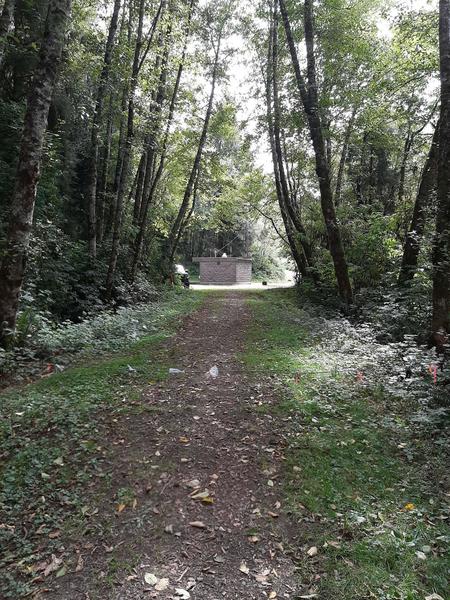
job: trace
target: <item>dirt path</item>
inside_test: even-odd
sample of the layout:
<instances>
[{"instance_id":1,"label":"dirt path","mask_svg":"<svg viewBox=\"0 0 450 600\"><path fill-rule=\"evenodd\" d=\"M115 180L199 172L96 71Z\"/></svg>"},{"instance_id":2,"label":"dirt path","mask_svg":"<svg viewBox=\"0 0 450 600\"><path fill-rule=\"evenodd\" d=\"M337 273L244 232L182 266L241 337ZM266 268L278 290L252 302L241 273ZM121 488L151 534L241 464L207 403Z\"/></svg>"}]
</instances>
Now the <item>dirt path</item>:
<instances>
[{"instance_id":1,"label":"dirt path","mask_svg":"<svg viewBox=\"0 0 450 600\"><path fill-rule=\"evenodd\" d=\"M118 513L117 505L100 507L95 524L79 539L73 540L71 548L77 558L78 570L56 580L52 591L44 595L53 600L101 599L190 598L197 600L284 598L299 597L293 563L287 552L291 527L283 515L281 491L278 476L282 459L282 440L272 417L256 410L256 403L274 400L266 383L252 381L242 368L239 358L250 317L243 292L228 292L209 297L202 309L187 320L183 329L171 342L170 354L173 365L185 373L170 376L164 384L149 386L142 399L145 409L141 414L125 417L115 424L111 442L115 444L112 481L108 483L114 491L120 490L126 507ZM212 366L218 366L219 374L216 378L206 374Z\"/></svg>"}]
</instances>

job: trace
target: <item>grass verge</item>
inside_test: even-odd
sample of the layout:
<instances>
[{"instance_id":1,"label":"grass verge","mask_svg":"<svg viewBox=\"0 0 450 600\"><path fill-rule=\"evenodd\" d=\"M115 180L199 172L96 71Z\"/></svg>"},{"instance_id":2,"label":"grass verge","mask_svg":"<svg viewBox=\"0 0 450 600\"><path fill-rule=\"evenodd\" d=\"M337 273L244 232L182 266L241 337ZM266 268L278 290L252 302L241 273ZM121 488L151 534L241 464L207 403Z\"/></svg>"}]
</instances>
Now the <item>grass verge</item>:
<instances>
[{"instance_id":1,"label":"grass verge","mask_svg":"<svg viewBox=\"0 0 450 600\"><path fill-rule=\"evenodd\" d=\"M182 317L199 307L202 295L192 292L171 296L157 307L157 323L149 316L149 329L152 333L129 345L127 349L98 355L87 362L39 380L29 385L6 390L1 394L0 445L0 596L7 598L22 598L33 592L35 583L42 581L43 572L49 565L48 558L58 547L61 529L77 529L89 509L86 505L86 490L94 481L109 477L102 465L111 422L121 414L140 409L137 402L146 384L163 380L168 370L168 355L162 341L175 334ZM52 565L60 576L55 561Z\"/></svg>"},{"instance_id":2,"label":"grass verge","mask_svg":"<svg viewBox=\"0 0 450 600\"><path fill-rule=\"evenodd\" d=\"M305 586L305 597L347 600L418 600L448 598L450 563L448 517L448 467L442 442L447 434L439 428L417 428L409 419L413 408L405 399L392 396L381 378L373 383L361 378L356 364L353 372L329 366L326 360L321 360L321 348L326 353L326 328L316 327L321 317L311 318L311 310L300 306L294 289L251 294L249 300L254 320L244 358L248 368L259 377L268 374L282 384L279 404L263 407L280 415L287 424L284 478L285 506L298 525L300 540L296 552L300 582ZM339 363L339 357L334 356L329 364ZM351 327L343 319L340 329Z\"/></svg>"}]
</instances>

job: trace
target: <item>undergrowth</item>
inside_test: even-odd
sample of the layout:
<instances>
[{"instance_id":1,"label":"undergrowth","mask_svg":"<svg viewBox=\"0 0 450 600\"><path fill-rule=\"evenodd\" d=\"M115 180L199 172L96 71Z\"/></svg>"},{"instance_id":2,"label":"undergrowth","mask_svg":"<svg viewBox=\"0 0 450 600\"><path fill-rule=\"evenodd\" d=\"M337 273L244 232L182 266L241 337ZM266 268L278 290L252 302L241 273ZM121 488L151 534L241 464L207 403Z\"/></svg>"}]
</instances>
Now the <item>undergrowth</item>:
<instances>
[{"instance_id":1,"label":"undergrowth","mask_svg":"<svg viewBox=\"0 0 450 600\"><path fill-rule=\"evenodd\" d=\"M7 382L24 380L47 372L60 371L73 362L75 358L84 358L107 352L116 352L126 348L137 341L159 331L161 319L166 320L172 316L176 317L189 307L189 298L180 287L168 290L161 289L151 302L137 303L131 306L123 306L116 309L107 308L92 314L86 314L80 322L65 321L59 323L41 318L36 320L36 314L18 326L21 342L14 349L7 351L0 349L0 374Z\"/></svg>"},{"instance_id":2,"label":"undergrowth","mask_svg":"<svg viewBox=\"0 0 450 600\"><path fill-rule=\"evenodd\" d=\"M22 598L33 590L33 584L43 579L40 567L57 548L60 531L69 523L76 527L90 516L85 491L92 483L108 476L103 464L107 451L111 425L122 413L129 414L147 383L163 380L168 370L166 351L161 342L175 332L182 317L198 306L201 296L193 293L171 296L168 300L129 311L97 318L97 325L86 323L60 330L54 341L55 347L69 343L69 350L78 350L78 358L82 363L61 372L54 372L32 384L8 389L1 395L0 444L0 597ZM101 336L100 322L105 325Z\"/></svg>"},{"instance_id":3,"label":"undergrowth","mask_svg":"<svg viewBox=\"0 0 450 600\"><path fill-rule=\"evenodd\" d=\"M252 294L249 302L255 318L244 360L257 376L270 374L281 386L280 404L264 409L278 412L288 424L285 470L285 507L299 523L301 547L297 548L299 579L305 587L305 594L325 600L337 598L341 600L417 600L446 598L449 587L450 541L448 498L448 372L438 371L436 384L425 366L434 360L431 353L407 340L398 344L380 344L372 327L368 325L355 326L331 311L325 312L299 300L294 289ZM313 546L319 550L312 558L306 553Z\"/></svg>"}]
</instances>

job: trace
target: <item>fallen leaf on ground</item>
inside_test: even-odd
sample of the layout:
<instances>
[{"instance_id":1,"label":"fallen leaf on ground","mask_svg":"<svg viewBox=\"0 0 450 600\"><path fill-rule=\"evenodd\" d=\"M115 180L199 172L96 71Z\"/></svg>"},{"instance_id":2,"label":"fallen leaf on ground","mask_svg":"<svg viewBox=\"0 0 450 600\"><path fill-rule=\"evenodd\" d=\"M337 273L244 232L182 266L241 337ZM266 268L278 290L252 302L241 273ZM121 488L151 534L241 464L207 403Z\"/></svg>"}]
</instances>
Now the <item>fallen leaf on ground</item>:
<instances>
[{"instance_id":1,"label":"fallen leaf on ground","mask_svg":"<svg viewBox=\"0 0 450 600\"><path fill-rule=\"evenodd\" d=\"M271 511L268 511L268 515L273 518L277 518L280 516L276 513Z\"/></svg>"},{"instance_id":2,"label":"fallen leaf on ground","mask_svg":"<svg viewBox=\"0 0 450 600\"><path fill-rule=\"evenodd\" d=\"M191 597L190 593L186 590L181 588L177 588L175 591L175 598L179 598L182 600L189 600Z\"/></svg>"},{"instance_id":3,"label":"fallen leaf on ground","mask_svg":"<svg viewBox=\"0 0 450 600\"><path fill-rule=\"evenodd\" d=\"M270 573L270 569L265 569L264 571L254 576L257 582L263 585L269 585L267 578Z\"/></svg>"},{"instance_id":4,"label":"fallen leaf on ground","mask_svg":"<svg viewBox=\"0 0 450 600\"><path fill-rule=\"evenodd\" d=\"M273 592L270 592L269 597L270 600L275 599L277 597L277 593L275 591L271 591Z\"/></svg>"},{"instance_id":5,"label":"fallen leaf on ground","mask_svg":"<svg viewBox=\"0 0 450 600\"><path fill-rule=\"evenodd\" d=\"M50 532L48 537L51 539L54 539L59 537L61 533L61 531L59 530L55 530L57 531Z\"/></svg>"},{"instance_id":6,"label":"fallen leaf on ground","mask_svg":"<svg viewBox=\"0 0 450 600\"><path fill-rule=\"evenodd\" d=\"M185 436L181 436L179 439L179 442L182 443L189 443L190 439L189 438Z\"/></svg>"},{"instance_id":7,"label":"fallen leaf on ground","mask_svg":"<svg viewBox=\"0 0 450 600\"><path fill-rule=\"evenodd\" d=\"M46 577L51 573L59 569L62 563L62 559L58 558L54 555L52 555L52 559L50 563L45 567L44 572L44 576Z\"/></svg>"},{"instance_id":8,"label":"fallen leaf on ground","mask_svg":"<svg viewBox=\"0 0 450 600\"><path fill-rule=\"evenodd\" d=\"M191 498L194 499L203 500L201 499L208 498L209 496L209 491L207 490L200 492L194 492L191 494Z\"/></svg>"},{"instance_id":9,"label":"fallen leaf on ground","mask_svg":"<svg viewBox=\"0 0 450 600\"><path fill-rule=\"evenodd\" d=\"M84 560L80 553L80 555L78 557L78 561L76 566L75 571L78 572L82 571L84 567Z\"/></svg>"},{"instance_id":10,"label":"fallen leaf on ground","mask_svg":"<svg viewBox=\"0 0 450 600\"><path fill-rule=\"evenodd\" d=\"M308 556L313 557L317 555L318 551L318 550L316 546L314 546L310 548L309 549L307 552Z\"/></svg>"},{"instance_id":11,"label":"fallen leaf on ground","mask_svg":"<svg viewBox=\"0 0 450 600\"><path fill-rule=\"evenodd\" d=\"M204 504L212 504L214 503L214 499L210 496L209 496L202 498L201 501Z\"/></svg>"},{"instance_id":12,"label":"fallen leaf on ground","mask_svg":"<svg viewBox=\"0 0 450 600\"><path fill-rule=\"evenodd\" d=\"M202 529L206 528L206 525L201 521L191 521L193 522L189 522L189 525L193 527Z\"/></svg>"},{"instance_id":13,"label":"fallen leaf on ground","mask_svg":"<svg viewBox=\"0 0 450 600\"><path fill-rule=\"evenodd\" d=\"M117 512L120 513L126 508L126 504L125 504L122 503L117 506Z\"/></svg>"},{"instance_id":14,"label":"fallen leaf on ground","mask_svg":"<svg viewBox=\"0 0 450 600\"><path fill-rule=\"evenodd\" d=\"M252 543L256 543L260 541L260 538L256 535L252 535L248 537L248 541Z\"/></svg>"},{"instance_id":15,"label":"fallen leaf on ground","mask_svg":"<svg viewBox=\"0 0 450 600\"><path fill-rule=\"evenodd\" d=\"M155 586L158 581L158 578L152 573L146 572L144 576L144 580L146 584L151 586Z\"/></svg>"},{"instance_id":16,"label":"fallen leaf on ground","mask_svg":"<svg viewBox=\"0 0 450 600\"><path fill-rule=\"evenodd\" d=\"M162 578L158 580L154 587L156 591L164 591L169 585L169 579L167 578Z\"/></svg>"},{"instance_id":17,"label":"fallen leaf on ground","mask_svg":"<svg viewBox=\"0 0 450 600\"><path fill-rule=\"evenodd\" d=\"M187 487L189 487L193 489L199 488L200 486L200 481L197 479L193 479L190 481L186 483Z\"/></svg>"},{"instance_id":18,"label":"fallen leaf on ground","mask_svg":"<svg viewBox=\"0 0 450 600\"><path fill-rule=\"evenodd\" d=\"M444 598L438 594L436 593L434 593L425 597L425 600L444 600Z\"/></svg>"},{"instance_id":19,"label":"fallen leaf on ground","mask_svg":"<svg viewBox=\"0 0 450 600\"><path fill-rule=\"evenodd\" d=\"M67 571L66 567L64 566L62 566L56 573L56 578L59 578L65 575Z\"/></svg>"},{"instance_id":20,"label":"fallen leaf on ground","mask_svg":"<svg viewBox=\"0 0 450 600\"><path fill-rule=\"evenodd\" d=\"M249 569L244 560L240 565L239 570L243 573L248 575L250 570Z\"/></svg>"}]
</instances>

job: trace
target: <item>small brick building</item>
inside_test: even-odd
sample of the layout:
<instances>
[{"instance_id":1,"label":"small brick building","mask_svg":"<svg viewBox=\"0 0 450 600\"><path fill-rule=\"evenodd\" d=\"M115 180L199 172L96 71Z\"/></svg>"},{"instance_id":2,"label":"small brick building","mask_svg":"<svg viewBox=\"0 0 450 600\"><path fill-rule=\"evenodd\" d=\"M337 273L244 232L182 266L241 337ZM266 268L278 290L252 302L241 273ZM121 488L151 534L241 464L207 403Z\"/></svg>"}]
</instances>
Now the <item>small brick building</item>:
<instances>
[{"instance_id":1,"label":"small brick building","mask_svg":"<svg viewBox=\"0 0 450 600\"><path fill-rule=\"evenodd\" d=\"M237 284L250 283L252 274L252 259L240 257L195 257L192 261L200 263L200 284Z\"/></svg>"}]
</instances>

